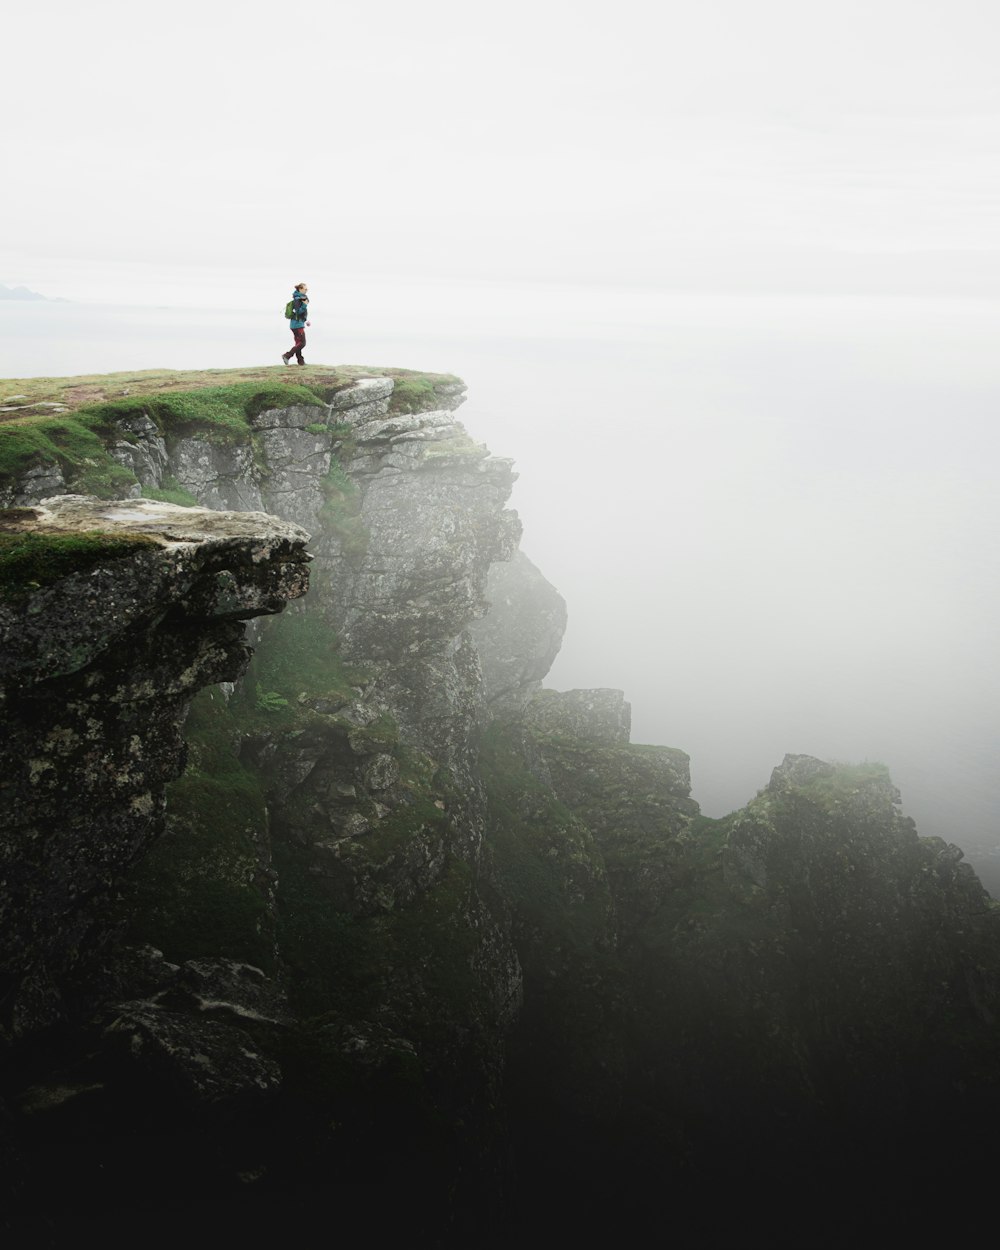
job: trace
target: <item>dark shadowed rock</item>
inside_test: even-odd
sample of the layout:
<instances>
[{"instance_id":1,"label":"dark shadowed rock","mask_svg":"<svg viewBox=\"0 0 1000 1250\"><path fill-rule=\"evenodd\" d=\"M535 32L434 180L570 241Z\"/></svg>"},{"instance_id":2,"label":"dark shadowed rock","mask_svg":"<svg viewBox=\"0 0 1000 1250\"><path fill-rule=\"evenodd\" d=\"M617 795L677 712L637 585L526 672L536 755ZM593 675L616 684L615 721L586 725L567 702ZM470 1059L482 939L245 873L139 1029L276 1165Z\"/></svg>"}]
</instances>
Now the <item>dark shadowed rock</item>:
<instances>
[{"instance_id":1,"label":"dark shadowed rock","mask_svg":"<svg viewBox=\"0 0 1000 1250\"><path fill-rule=\"evenodd\" d=\"M98 933L94 917L120 875L153 842L162 827L164 785L181 771L185 755L181 726L189 699L206 684L237 679L249 659L242 621L262 613L274 613L307 590L305 531L261 514L225 514L143 501L108 502L68 495L44 503L10 524L40 541L39 561L45 557L45 542L100 532L104 539L125 541L124 554L100 560L43 586L29 582L0 600L4 731L0 754L0 869L4 887L0 902L0 948L3 952L4 1032L15 1037L59 1016L60 984Z\"/></svg>"},{"instance_id":2,"label":"dark shadowed rock","mask_svg":"<svg viewBox=\"0 0 1000 1250\"><path fill-rule=\"evenodd\" d=\"M263 1055L248 1033L227 1023L169 1010L149 1001L119 1004L105 1028L104 1037L110 1044L109 1053L135 1068L138 1080L156 1086L159 1097L169 1091L184 1103L200 1111L220 1105L231 1111L235 1103L246 1098L262 1098L274 1093L280 1084L280 1068L274 1060Z\"/></svg>"}]
</instances>

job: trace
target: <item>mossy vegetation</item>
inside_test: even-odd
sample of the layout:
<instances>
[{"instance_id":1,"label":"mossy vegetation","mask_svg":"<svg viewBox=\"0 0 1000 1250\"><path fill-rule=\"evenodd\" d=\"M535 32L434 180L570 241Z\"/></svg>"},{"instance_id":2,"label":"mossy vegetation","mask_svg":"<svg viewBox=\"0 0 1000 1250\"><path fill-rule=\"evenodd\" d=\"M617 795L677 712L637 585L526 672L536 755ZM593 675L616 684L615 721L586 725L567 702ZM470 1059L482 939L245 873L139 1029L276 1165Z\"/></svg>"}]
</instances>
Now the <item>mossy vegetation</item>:
<instances>
[{"instance_id":1,"label":"mossy vegetation","mask_svg":"<svg viewBox=\"0 0 1000 1250\"><path fill-rule=\"evenodd\" d=\"M8 387L22 397L7 404L2 419L7 421L29 415L45 416L44 406L54 403L75 411L114 400L167 395L209 388L229 387L247 384L260 391L287 386L307 390L313 398L323 400L328 391L348 384L354 374L368 374L351 367L333 368L312 365L306 375L294 374L294 383L289 381L288 371L281 366L261 366L247 368L179 371L161 369L63 377L46 377L0 381L0 388Z\"/></svg>"},{"instance_id":2,"label":"mossy vegetation","mask_svg":"<svg viewBox=\"0 0 1000 1250\"><path fill-rule=\"evenodd\" d=\"M112 435L124 418L145 416L152 419L168 443L178 437L198 434L214 442L240 441L248 437L250 418L263 411L296 405L316 405L319 397L305 386L291 384L242 382L227 385L108 400L82 409L76 414L75 420L90 429Z\"/></svg>"},{"instance_id":3,"label":"mossy vegetation","mask_svg":"<svg viewBox=\"0 0 1000 1250\"><path fill-rule=\"evenodd\" d=\"M94 494L104 498L129 494L136 484L135 475L109 457L101 437L76 416L26 418L0 424L0 484L11 481L32 467L44 465L58 466L66 480L82 493Z\"/></svg>"},{"instance_id":4,"label":"mossy vegetation","mask_svg":"<svg viewBox=\"0 0 1000 1250\"><path fill-rule=\"evenodd\" d=\"M51 417L54 405L73 411L110 400L159 395L209 388L248 384L262 391L275 386L302 388L322 402L329 402L336 393L366 377L391 377L400 392L392 411L415 411L445 407L463 387L461 380L451 374L435 374L394 367L343 365L334 366L313 365L292 375L295 383L289 383L289 371L281 365L222 369L177 371L162 369L60 377L0 379L0 388L12 394L0 418L3 422L31 415Z\"/></svg>"},{"instance_id":5,"label":"mossy vegetation","mask_svg":"<svg viewBox=\"0 0 1000 1250\"><path fill-rule=\"evenodd\" d=\"M316 717L310 703L324 699L336 708L356 697L358 683L368 680L362 671L343 664L335 636L318 613L291 609L267 622L249 672L228 700L219 687L201 692L194 700L184 729L190 755L185 773L168 787L168 828L130 881L127 904L132 938L159 947L171 961L220 955L274 969L276 911L264 857L269 844L266 802L267 772L244 764L238 753L242 739L255 736L278 743L287 735L292 741ZM280 846L276 853L290 874L284 896L292 910L305 909L298 919L286 910L286 932L294 958L294 939L319 907L323 918L315 920L327 945L316 947L317 963L304 976L303 1000L315 1011L328 1009L330 1001L319 993L329 974L321 950L339 950L350 920L339 915L328 897L311 901L312 876L299 883L299 858ZM375 739L394 742L399 733L389 717L366 730Z\"/></svg>"},{"instance_id":6,"label":"mossy vegetation","mask_svg":"<svg viewBox=\"0 0 1000 1250\"><path fill-rule=\"evenodd\" d=\"M370 534L360 515L362 506L361 493L357 485L347 474L338 460L333 457L328 474L322 479L321 485L324 496L324 503L320 515L323 526L339 538L342 553L349 563L356 566L364 559L369 547Z\"/></svg>"},{"instance_id":7,"label":"mossy vegetation","mask_svg":"<svg viewBox=\"0 0 1000 1250\"><path fill-rule=\"evenodd\" d=\"M267 832L267 814L260 779L241 764L235 750L229 709L222 691L216 687L201 692L193 701L185 729L190 755L185 773L167 787L168 826L166 832L132 874L124 890L123 910L128 918L131 939L158 947L171 962L220 956L248 962L269 971L274 969L274 936L266 864L262 858Z\"/></svg>"},{"instance_id":8,"label":"mossy vegetation","mask_svg":"<svg viewBox=\"0 0 1000 1250\"><path fill-rule=\"evenodd\" d=\"M8 512L0 512L0 596L9 599L20 598L34 590L109 561L125 558L156 545L154 539L146 535L108 534L98 531L64 533L31 531L19 532L4 532L4 518L12 515ZM17 517L21 510L13 510L13 515Z\"/></svg>"},{"instance_id":9,"label":"mossy vegetation","mask_svg":"<svg viewBox=\"0 0 1000 1250\"><path fill-rule=\"evenodd\" d=\"M382 375L394 377L395 384L390 403L390 413L413 413L448 408L458 387L462 385L458 378L449 374L429 374L400 370L391 370Z\"/></svg>"},{"instance_id":10,"label":"mossy vegetation","mask_svg":"<svg viewBox=\"0 0 1000 1250\"><path fill-rule=\"evenodd\" d=\"M664 890L675 875L675 864L685 856L683 842L698 806L690 800L685 755L670 748L596 742L565 730L533 732L532 739L550 770L555 790L571 812L588 826L595 838L614 893L630 892L638 881L645 882L640 893L658 894L651 884L659 880ZM622 911L632 916L651 902L629 897Z\"/></svg>"},{"instance_id":11,"label":"mossy vegetation","mask_svg":"<svg viewBox=\"0 0 1000 1250\"><path fill-rule=\"evenodd\" d=\"M265 623L263 635L246 676L233 697L231 710L243 727L252 730L254 722L265 716L268 730L292 725L301 714L301 702L314 697L325 699L334 705L348 703L355 695L356 688L367 680L365 670L345 663L339 651L336 635L319 613L307 606L292 608Z\"/></svg>"},{"instance_id":12,"label":"mossy vegetation","mask_svg":"<svg viewBox=\"0 0 1000 1250\"><path fill-rule=\"evenodd\" d=\"M458 859L450 859L439 879L411 905L367 916L352 915L336 907L313 868L309 854L293 844L281 843L275 847L275 865L280 883L278 897L278 937L282 958L291 974L289 981L297 1014L308 1017L335 1011L340 1019L362 1019L380 1014L391 983L420 984L427 997L427 1010L410 1023L411 1037L433 1039L442 1018L465 1018L479 991L472 963L476 947L476 932L467 922L472 887L469 867Z\"/></svg>"},{"instance_id":13,"label":"mossy vegetation","mask_svg":"<svg viewBox=\"0 0 1000 1250\"><path fill-rule=\"evenodd\" d=\"M867 761L857 764L840 763L832 765L829 771L818 774L794 788L812 797L826 806L837 806L853 799L864 791L891 789L892 783L888 766L880 762Z\"/></svg>"},{"instance_id":14,"label":"mossy vegetation","mask_svg":"<svg viewBox=\"0 0 1000 1250\"><path fill-rule=\"evenodd\" d=\"M294 383L280 366L244 369L175 372L163 370L61 378L18 379L6 385L19 396L0 417L0 484L9 482L34 465L58 465L72 489L106 498L130 494L137 484L134 475L111 458L105 445L120 436L120 422L141 415L151 418L167 441L193 433L219 443L249 437L248 419L265 409L301 405L326 405L341 391L365 377L391 377L396 387L390 401L390 412L415 412L450 406L463 387L455 376L388 368L311 366L305 378L296 373Z\"/></svg>"},{"instance_id":15,"label":"mossy vegetation","mask_svg":"<svg viewBox=\"0 0 1000 1250\"><path fill-rule=\"evenodd\" d=\"M692 819L685 843L686 852L696 863L705 868L713 869L717 866L718 858L726 843L730 826L730 817L712 818L699 814Z\"/></svg>"},{"instance_id":16,"label":"mossy vegetation","mask_svg":"<svg viewBox=\"0 0 1000 1250\"><path fill-rule=\"evenodd\" d=\"M366 725L358 726L352 729L350 737L355 749L363 753L379 753L393 750L399 742L399 730L395 719L387 713L383 712L374 720Z\"/></svg>"},{"instance_id":17,"label":"mossy vegetation","mask_svg":"<svg viewBox=\"0 0 1000 1250\"><path fill-rule=\"evenodd\" d=\"M481 768L489 804L491 849L508 899L525 926L542 948L594 948L609 938L610 895L604 877L603 858L588 829L576 819L571 811L528 769L515 735L496 723L485 733L481 754ZM525 950L521 956L531 962L531 953Z\"/></svg>"},{"instance_id":18,"label":"mossy vegetation","mask_svg":"<svg viewBox=\"0 0 1000 1250\"><path fill-rule=\"evenodd\" d=\"M398 806L358 845L358 852L368 863L381 864L405 849L417 837L427 840L427 834L444 834L449 822L441 800L433 798L430 794L416 792L409 801Z\"/></svg>"},{"instance_id":19,"label":"mossy vegetation","mask_svg":"<svg viewBox=\"0 0 1000 1250\"><path fill-rule=\"evenodd\" d=\"M186 490L173 477L165 476L160 488L144 487L141 494L144 498L185 507L195 507L200 506L198 500Z\"/></svg>"}]
</instances>

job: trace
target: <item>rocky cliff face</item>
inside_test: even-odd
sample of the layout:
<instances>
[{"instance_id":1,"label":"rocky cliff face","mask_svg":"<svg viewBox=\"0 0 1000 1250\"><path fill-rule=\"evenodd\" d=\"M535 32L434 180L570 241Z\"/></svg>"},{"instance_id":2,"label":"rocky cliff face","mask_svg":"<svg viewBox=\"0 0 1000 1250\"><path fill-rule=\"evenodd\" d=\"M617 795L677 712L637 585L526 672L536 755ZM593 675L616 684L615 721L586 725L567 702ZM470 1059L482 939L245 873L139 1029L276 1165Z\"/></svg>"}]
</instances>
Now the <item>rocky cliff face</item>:
<instances>
[{"instance_id":1,"label":"rocky cliff face","mask_svg":"<svg viewBox=\"0 0 1000 1250\"><path fill-rule=\"evenodd\" d=\"M396 381L372 376L278 405L254 387L200 407L189 399L118 402L94 417L105 456L49 461L33 452L6 481L6 499L25 510L43 492L86 484L170 496L216 508L260 509L312 532L312 589L306 604L256 631L257 652L245 681L210 691L193 704L186 723L188 769L161 800L162 783L179 770L180 742L149 771L155 817L106 875L116 894L107 918L127 939L88 964L81 979L87 1017L65 1044L74 1082L32 1084L31 1108L59 1106L47 1123L70 1122L88 1102L88 1115L114 1125L103 1146L111 1155L135 1127L136 1090L172 1135L181 1116L227 1123L249 1106L267 1106L236 1141L220 1128L215 1157L189 1195L193 1205L214 1191L250 1190L249 1201L314 1177L347 1199L365 1180L364 1160L412 1195L412 1222L440 1225L458 1179L464 1203L485 1187L495 1204L503 1158L501 1100L503 1042L520 1004L521 976L501 899L483 889L485 800L475 763L484 699L478 654L466 627L485 613L488 570L515 552L518 520L503 508L513 480L511 465L476 445L450 414L465 388L441 379L419 401L393 406ZM89 1195L73 1181L74 1200L86 1206L116 1199L100 1182ZM138 672L151 693L181 679L165 666L163 673ZM163 833L131 874L120 871L163 825ZM238 668L219 664L207 681L233 683ZM125 502L110 507L129 523L146 504ZM273 1116L294 1120L297 1132L269 1133ZM101 620L93 627L113 655L117 640ZM64 505L49 497L25 523ZM29 1178L43 1166L30 1156L22 1170ZM119 599L130 590L106 571ZM31 1206L30 1178L20 1208Z\"/></svg>"},{"instance_id":2,"label":"rocky cliff face","mask_svg":"<svg viewBox=\"0 0 1000 1250\"><path fill-rule=\"evenodd\" d=\"M922 1176L936 1131L971 1132L994 1110L999 915L954 847L918 838L883 768L848 769L790 756L746 809L720 822L699 816L682 751L633 744L622 692L542 690L565 625L565 604L517 548L511 465L473 442L452 414L465 389L453 379L320 372L311 388L264 381L106 401L46 427L29 414L5 427L15 450L0 481L10 535L78 534L97 544L78 567L19 572L1 606L9 733L4 778L6 1040L11 1063L3 1094L10 1229L60 1245L86 1224L104 1230L129 1204L151 1209L161 1222L284 1236L293 1208L300 1226L468 1246L607 1236L629 1241L663 1225L665 1203L717 1245L744 1223L746 1204L781 1175L830 1209L823 1184L871 1195L871 1176ZM797 1203L794 1217L770 1220L768 1239L791 1245L815 1240ZM123 497L111 504L62 493L82 488ZM63 1194L63 1215L41 1213L53 1185ZM140 491L201 506L167 507L139 499ZM304 529L313 561L305 599ZM830 1236L850 1236L850 1213Z\"/></svg>"},{"instance_id":3,"label":"rocky cliff face","mask_svg":"<svg viewBox=\"0 0 1000 1250\"><path fill-rule=\"evenodd\" d=\"M5 954L2 1032L13 1039L58 1020L63 989L100 926L114 881L149 848L163 826L164 786L182 771L185 750L180 726L188 703L199 688L240 677L249 659L243 620L277 612L307 589L305 531L258 513L224 513L138 501L104 505L94 499L67 496L8 515L2 530L11 553L22 557L0 609L0 664L4 720L0 767L3 818L0 941ZM63 558L67 572L48 567Z\"/></svg>"}]
</instances>

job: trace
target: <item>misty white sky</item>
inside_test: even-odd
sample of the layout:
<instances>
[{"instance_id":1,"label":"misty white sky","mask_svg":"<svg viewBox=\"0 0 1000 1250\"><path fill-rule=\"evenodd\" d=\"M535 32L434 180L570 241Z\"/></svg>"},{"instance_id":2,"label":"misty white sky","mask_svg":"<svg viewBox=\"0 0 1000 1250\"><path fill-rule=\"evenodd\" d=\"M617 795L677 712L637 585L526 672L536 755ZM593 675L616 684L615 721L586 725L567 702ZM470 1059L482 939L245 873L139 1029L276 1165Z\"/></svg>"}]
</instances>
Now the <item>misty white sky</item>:
<instances>
[{"instance_id":1,"label":"misty white sky","mask_svg":"<svg viewBox=\"0 0 1000 1250\"><path fill-rule=\"evenodd\" d=\"M267 301L262 274L282 283L361 276L543 279L725 287L1000 290L1000 99L995 62L1000 10L993 0L619 0L513 0L499 8L454 0L301 0L293 6L182 0L141 10L119 0L54 0L43 8L20 5L4 16L4 166L0 279L71 298L212 303L224 286L237 303Z\"/></svg>"},{"instance_id":2,"label":"misty white sky","mask_svg":"<svg viewBox=\"0 0 1000 1250\"><path fill-rule=\"evenodd\" d=\"M0 376L275 362L288 334L279 315L293 281L309 281L314 307L310 359L456 371L469 383L469 430L518 463L526 550L569 601L570 626L552 684L622 686L633 705L634 736L690 750L696 795L714 815L745 801L786 751L887 762L925 830L984 845L998 842L1000 515L997 490L1000 286L1000 7L995 0L620 0L512 0L501 7L446 0L303 0L291 6L187 0L139 9L118 0L57 1L4 14L0 280L81 303L0 307Z\"/></svg>"}]
</instances>

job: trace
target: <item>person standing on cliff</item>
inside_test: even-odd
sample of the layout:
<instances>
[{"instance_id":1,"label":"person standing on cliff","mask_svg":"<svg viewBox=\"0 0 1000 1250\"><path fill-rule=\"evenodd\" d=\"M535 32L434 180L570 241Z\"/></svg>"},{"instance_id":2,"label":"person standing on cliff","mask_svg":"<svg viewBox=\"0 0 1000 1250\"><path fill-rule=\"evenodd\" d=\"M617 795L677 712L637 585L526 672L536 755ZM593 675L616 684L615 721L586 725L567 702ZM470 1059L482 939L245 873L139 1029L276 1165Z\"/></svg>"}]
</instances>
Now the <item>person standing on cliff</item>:
<instances>
[{"instance_id":1,"label":"person standing on cliff","mask_svg":"<svg viewBox=\"0 0 1000 1250\"><path fill-rule=\"evenodd\" d=\"M294 287L292 299L292 312L290 320L290 325L294 338L293 347L286 353L282 353L282 360L285 365L290 364L290 357L294 355L298 365L305 365L302 352L306 344L305 327L311 324L307 319L308 315L308 284L300 283Z\"/></svg>"}]
</instances>

